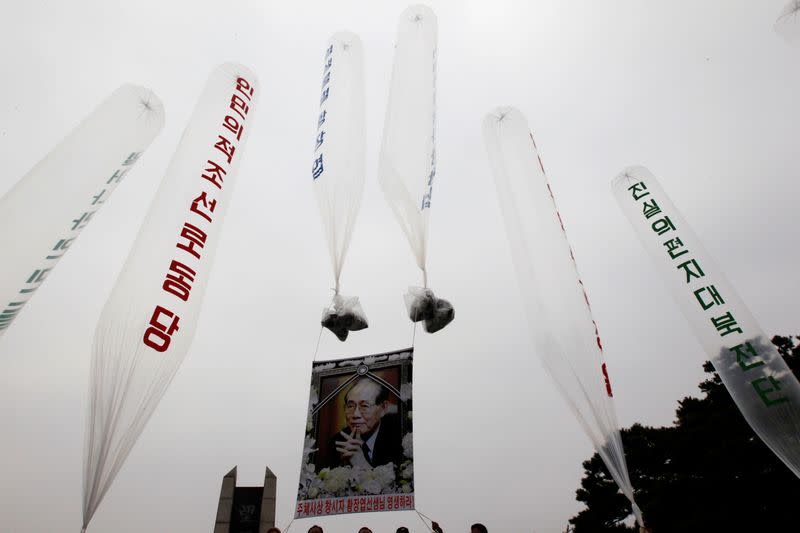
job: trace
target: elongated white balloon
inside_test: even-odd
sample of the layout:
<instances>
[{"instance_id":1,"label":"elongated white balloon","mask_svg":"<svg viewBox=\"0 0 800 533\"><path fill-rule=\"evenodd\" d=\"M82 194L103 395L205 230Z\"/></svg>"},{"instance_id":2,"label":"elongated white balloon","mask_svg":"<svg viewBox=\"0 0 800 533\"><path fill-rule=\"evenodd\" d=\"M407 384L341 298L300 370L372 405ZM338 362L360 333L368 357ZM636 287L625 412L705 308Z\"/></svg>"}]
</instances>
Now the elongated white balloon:
<instances>
[{"instance_id":1,"label":"elongated white balloon","mask_svg":"<svg viewBox=\"0 0 800 533\"><path fill-rule=\"evenodd\" d=\"M84 530L178 369L190 346L219 238L219 234L246 143L259 90L254 75L241 65L224 64L213 71L198 102L99 321L93 346L89 409L84 468Z\"/></svg>"},{"instance_id":2,"label":"elongated white balloon","mask_svg":"<svg viewBox=\"0 0 800 533\"><path fill-rule=\"evenodd\" d=\"M800 478L800 384L735 290L706 251L698 238L651 173L643 167L630 167L613 180L612 187L616 199L639 239L655 263L656 267L737 406L753 429L766 444L796 474Z\"/></svg>"},{"instance_id":3,"label":"elongated white balloon","mask_svg":"<svg viewBox=\"0 0 800 533\"><path fill-rule=\"evenodd\" d=\"M631 502L637 521L642 524L641 512L635 502L626 463L600 339L565 231L525 117L515 108L500 108L486 116L483 123L483 132L520 287L536 351L621 490Z\"/></svg>"},{"instance_id":4,"label":"elongated white balloon","mask_svg":"<svg viewBox=\"0 0 800 533\"><path fill-rule=\"evenodd\" d=\"M93 216L108 199L113 191L161 129L164 121L163 107L157 97L147 89L133 85L123 85L111 94L44 158L35 165L0 201L0 249L8 251L0 262L0 337L11 323Z\"/></svg>"},{"instance_id":5,"label":"elongated white balloon","mask_svg":"<svg viewBox=\"0 0 800 533\"><path fill-rule=\"evenodd\" d=\"M326 47L322 77L320 105L313 159L312 174L314 188L326 238L335 281L335 292L332 305L324 310L321 323L344 342L350 331L367 328L367 321L357 297L345 297L340 294L340 277L360 206L364 185L365 137L363 52L360 39L353 33L341 32L332 36Z\"/></svg>"},{"instance_id":6,"label":"elongated white balloon","mask_svg":"<svg viewBox=\"0 0 800 533\"><path fill-rule=\"evenodd\" d=\"M363 54L361 42L357 35L347 32L341 32L332 36L327 45L324 61L320 106L312 172L314 188L327 240L337 294L339 290L341 273L360 206L364 184L365 158L365 120Z\"/></svg>"},{"instance_id":7,"label":"elongated white balloon","mask_svg":"<svg viewBox=\"0 0 800 533\"><path fill-rule=\"evenodd\" d=\"M379 166L379 179L386 198L407 238L427 286L426 254L427 250L428 218L436 169L435 137L437 41L437 21L432 9L422 5L415 5L405 10L400 18Z\"/></svg>"}]
</instances>

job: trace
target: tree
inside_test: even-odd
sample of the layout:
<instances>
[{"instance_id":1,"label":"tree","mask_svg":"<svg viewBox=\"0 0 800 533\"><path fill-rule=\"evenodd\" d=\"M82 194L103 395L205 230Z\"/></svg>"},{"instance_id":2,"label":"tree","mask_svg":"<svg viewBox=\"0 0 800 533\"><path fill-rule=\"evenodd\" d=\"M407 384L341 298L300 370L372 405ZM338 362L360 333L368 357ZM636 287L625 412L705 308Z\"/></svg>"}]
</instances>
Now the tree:
<instances>
[{"instance_id":1,"label":"tree","mask_svg":"<svg viewBox=\"0 0 800 533\"><path fill-rule=\"evenodd\" d=\"M646 524L653 533L727 531L797 531L798 516L792 507L800 498L800 481L767 447L756 435L741 415L709 361L702 368L711 376L700 384L701 398L687 397L680 401L674 425L666 427L649 427L636 424L621 431L628 465L637 503L642 509ZM635 531L623 523L631 514L630 503L619 491L597 453L582 464L585 470L580 489L576 490L576 498L588 507L569 520L576 533L610 533ZM772 341L795 375L800 377L800 338L776 336Z\"/></svg>"}]
</instances>

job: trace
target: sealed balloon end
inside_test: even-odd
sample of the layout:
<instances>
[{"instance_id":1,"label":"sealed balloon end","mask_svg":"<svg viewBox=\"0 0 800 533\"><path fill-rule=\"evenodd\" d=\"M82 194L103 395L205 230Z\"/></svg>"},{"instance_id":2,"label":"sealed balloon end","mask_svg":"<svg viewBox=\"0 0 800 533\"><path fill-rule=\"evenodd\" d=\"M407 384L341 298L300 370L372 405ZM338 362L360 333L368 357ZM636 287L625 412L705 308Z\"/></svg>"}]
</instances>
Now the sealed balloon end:
<instances>
[{"instance_id":1,"label":"sealed balloon end","mask_svg":"<svg viewBox=\"0 0 800 533\"><path fill-rule=\"evenodd\" d=\"M333 302L331 306L323 310L321 325L335 334L340 341L344 341L347 339L349 332L361 330L368 327L368 322L360 303L358 297L348 297L337 294L333 297Z\"/></svg>"},{"instance_id":2,"label":"sealed balloon end","mask_svg":"<svg viewBox=\"0 0 800 533\"><path fill-rule=\"evenodd\" d=\"M405 303L408 311L409 317L413 322L423 322L425 331L429 333L433 333L442 329L453 321L455 315L453 305L448 301L441 298L437 298L431 289L419 287L409 287L408 293L404 295Z\"/></svg>"}]
</instances>

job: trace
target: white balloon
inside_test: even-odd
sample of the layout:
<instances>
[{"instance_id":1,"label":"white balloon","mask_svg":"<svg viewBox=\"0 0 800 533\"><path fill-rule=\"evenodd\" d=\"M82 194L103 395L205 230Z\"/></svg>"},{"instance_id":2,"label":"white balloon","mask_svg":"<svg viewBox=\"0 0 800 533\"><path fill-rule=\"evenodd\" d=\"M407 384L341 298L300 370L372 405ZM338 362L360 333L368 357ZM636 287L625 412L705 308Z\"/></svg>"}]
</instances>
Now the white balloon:
<instances>
[{"instance_id":1,"label":"white balloon","mask_svg":"<svg viewBox=\"0 0 800 533\"><path fill-rule=\"evenodd\" d=\"M244 66L229 63L216 68L211 74L154 199L116 284L104 308L96 330L92 356L88 423L85 450L83 524L85 529L178 369L191 344L224 218L250 129L259 91L255 77Z\"/></svg>"},{"instance_id":2,"label":"white balloon","mask_svg":"<svg viewBox=\"0 0 800 533\"><path fill-rule=\"evenodd\" d=\"M652 174L645 167L629 167L611 182L614 196L655 265L729 393L746 420L763 442L800 478L800 384L735 290L706 251L701 242Z\"/></svg>"},{"instance_id":3,"label":"white balloon","mask_svg":"<svg viewBox=\"0 0 800 533\"><path fill-rule=\"evenodd\" d=\"M324 60L322 89L312 171L313 185L327 240L337 294L339 289L341 273L359 210L363 192L365 168L365 119L363 53L361 41L357 35L347 32L341 32L332 36L327 45Z\"/></svg>"},{"instance_id":4,"label":"white balloon","mask_svg":"<svg viewBox=\"0 0 800 533\"><path fill-rule=\"evenodd\" d=\"M427 287L427 268L426 263L428 224L434 178L436 173L435 132L436 107L437 23L435 14L427 6L417 5L405 9L400 19L380 156L378 176L386 198L407 238Z\"/></svg>"},{"instance_id":5,"label":"white balloon","mask_svg":"<svg viewBox=\"0 0 800 533\"><path fill-rule=\"evenodd\" d=\"M0 337L68 249L162 128L164 121L163 105L150 90L134 85L124 85L116 90L59 143L53 150L33 167L0 201L0 249L12 251L0 261Z\"/></svg>"},{"instance_id":6,"label":"white balloon","mask_svg":"<svg viewBox=\"0 0 800 533\"><path fill-rule=\"evenodd\" d=\"M513 259L536 351L617 484L632 504L633 511L639 524L643 524L641 512L635 502L626 463L613 399L599 336L569 243L526 119L519 111L513 108L500 108L484 117L483 132Z\"/></svg>"},{"instance_id":7,"label":"white balloon","mask_svg":"<svg viewBox=\"0 0 800 533\"><path fill-rule=\"evenodd\" d=\"M323 311L321 324L333 332L343 342L350 332L367 328L367 320L357 297L346 297L340 294L341 274L363 195L365 162L365 120L363 54L361 42L358 36L349 32L341 32L332 36L327 45L324 57L320 104L313 158L312 173L313 185L322 221L334 275L335 292L331 305Z\"/></svg>"}]
</instances>

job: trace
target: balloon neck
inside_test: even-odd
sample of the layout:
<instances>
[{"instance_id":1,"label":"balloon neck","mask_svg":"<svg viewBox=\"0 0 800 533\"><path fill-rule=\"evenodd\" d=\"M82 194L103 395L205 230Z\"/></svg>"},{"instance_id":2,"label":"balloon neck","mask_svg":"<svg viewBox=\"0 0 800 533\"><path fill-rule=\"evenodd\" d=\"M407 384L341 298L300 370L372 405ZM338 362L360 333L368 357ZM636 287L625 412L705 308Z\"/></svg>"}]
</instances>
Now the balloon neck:
<instances>
[{"instance_id":1,"label":"balloon neck","mask_svg":"<svg viewBox=\"0 0 800 533\"><path fill-rule=\"evenodd\" d=\"M649 531L645 526L641 510L637 504L632 500L632 510L639 526L640 533L648 533Z\"/></svg>"},{"instance_id":2,"label":"balloon neck","mask_svg":"<svg viewBox=\"0 0 800 533\"><path fill-rule=\"evenodd\" d=\"M423 277L423 288L427 288L428 286L427 271L423 267L422 271Z\"/></svg>"}]
</instances>

